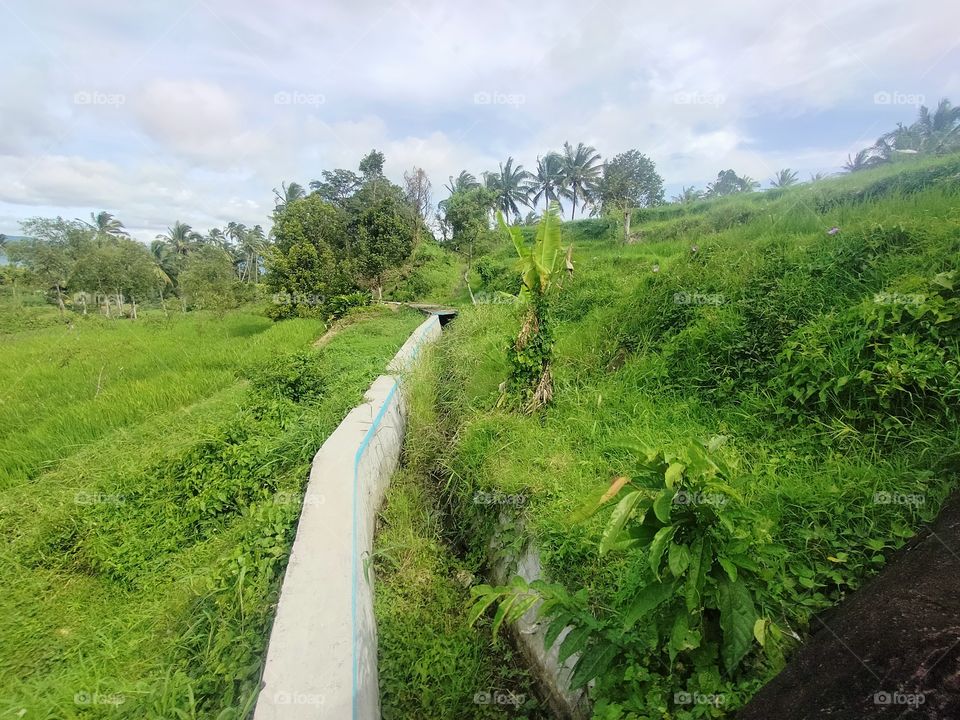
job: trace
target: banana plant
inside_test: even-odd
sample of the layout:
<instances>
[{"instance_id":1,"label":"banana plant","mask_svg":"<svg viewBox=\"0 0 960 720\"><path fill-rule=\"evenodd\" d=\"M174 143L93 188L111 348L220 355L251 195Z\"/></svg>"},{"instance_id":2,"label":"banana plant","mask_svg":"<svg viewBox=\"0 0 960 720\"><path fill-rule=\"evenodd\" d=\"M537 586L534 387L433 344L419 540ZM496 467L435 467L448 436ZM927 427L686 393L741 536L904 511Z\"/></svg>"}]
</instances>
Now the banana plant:
<instances>
[{"instance_id":1,"label":"banana plant","mask_svg":"<svg viewBox=\"0 0 960 720\"><path fill-rule=\"evenodd\" d=\"M572 266L571 255L561 247L559 204L553 203L544 214L538 226L534 244L527 244L519 227L507 225L501 212L497 212L497 220L502 232L511 239L519 257L518 268L522 278L521 299L528 303L518 336L510 348L511 371L510 386L520 394L526 412L534 412L551 401L553 392L551 366L554 343L548 315L548 295L557 285L563 266L570 270ZM566 252L566 263L562 263Z\"/></svg>"}]
</instances>

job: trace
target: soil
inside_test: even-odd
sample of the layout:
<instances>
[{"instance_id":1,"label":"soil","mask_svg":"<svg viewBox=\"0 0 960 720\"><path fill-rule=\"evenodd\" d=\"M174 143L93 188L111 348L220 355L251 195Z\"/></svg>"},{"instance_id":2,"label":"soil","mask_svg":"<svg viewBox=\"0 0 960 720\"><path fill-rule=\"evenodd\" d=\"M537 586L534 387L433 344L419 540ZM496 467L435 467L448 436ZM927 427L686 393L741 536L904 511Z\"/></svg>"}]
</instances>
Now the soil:
<instances>
[{"instance_id":1,"label":"soil","mask_svg":"<svg viewBox=\"0 0 960 720\"><path fill-rule=\"evenodd\" d=\"M893 555L883 571L831 611L813 619L810 628L819 627L778 676L765 686L737 716L741 720L810 720L824 718L851 720L865 718L960 720L960 494L956 494L944 507L936 521Z\"/></svg>"}]
</instances>

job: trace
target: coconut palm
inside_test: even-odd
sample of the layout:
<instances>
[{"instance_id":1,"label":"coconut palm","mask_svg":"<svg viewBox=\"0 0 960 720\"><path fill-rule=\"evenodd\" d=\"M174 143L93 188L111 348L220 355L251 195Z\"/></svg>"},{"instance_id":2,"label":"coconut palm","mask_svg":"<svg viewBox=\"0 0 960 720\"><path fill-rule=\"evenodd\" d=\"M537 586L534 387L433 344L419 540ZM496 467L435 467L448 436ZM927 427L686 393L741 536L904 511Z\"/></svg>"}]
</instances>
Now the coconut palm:
<instances>
[{"instance_id":1,"label":"coconut palm","mask_svg":"<svg viewBox=\"0 0 960 720\"><path fill-rule=\"evenodd\" d=\"M243 259L244 265L244 276L247 282L254 283L259 276L259 260L266 240L264 232L261 226L257 224L252 229L243 231L238 249Z\"/></svg>"},{"instance_id":2,"label":"coconut palm","mask_svg":"<svg viewBox=\"0 0 960 720\"><path fill-rule=\"evenodd\" d=\"M545 213L551 203L559 201L564 192L564 172L563 159L559 153L552 152L537 160L537 171L530 176L529 186L531 194L530 200L531 206L536 206L542 197Z\"/></svg>"},{"instance_id":3,"label":"coconut palm","mask_svg":"<svg viewBox=\"0 0 960 720\"><path fill-rule=\"evenodd\" d=\"M196 247L197 243L203 238L197 232L193 231L191 225L176 221L172 227L168 227L167 233L155 236L157 240L166 245L176 256L185 256Z\"/></svg>"},{"instance_id":4,"label":"coconut palm","mask_svg":"<svg viewBox=\"0 0 960 720\"><path fill-rule=\"evenodd\" d=\"M770 181L773 188L786 188L798 184L798 172L794 171L789 168L785 168L778 171L774 178Z\"/></svg>"},{"instance_id":5,"label":"coconut palm","mask_svg":"<svg viewBox=\"0 0 960 720\"><path fill-rule=\"evenodd\" d=\"M98 213L90 212L90 222L85 221L81 221L91 229L99 236L128 237L129 235L125 229L123 223L117 219L110 213L106 211L102 211Z\"/></svg>"},{"instance_id":6,"label":"coconut palm","mask_svg":"<svg viewBox=\"0 0 960 720\"><path fill-rule=\"evenodd\" d=\"M817 172L815 173L811 173L810 178L810 182L813 183L819 182L827 177L827 174L823 172Z\"/></svg>"},{"instance_id":7,"label":"coconut palm","mask_svg":"<svg viewBox=\"0 0 960 720\"><path fill-rule=\"evenodd\" d=\"M601 155L594 147L579 143L575 149L569 142L565 142L562 157L563 174L565 189L565 196L572 200L571 213L571 221L575 217L578 201L585 207L587 201L595 189L602 173Z\"/></svg>"},{"instance_id":8,"label":"coconut palm","mask_svg":"<svg viewBox=\"0 0 960 720\"><path fill-rule=\"evenodd\" d=\"M450 175L449 182L445 187L451 195L457 192L478 188L480 185L475 176L464 169L456 178Z\"/></svg>"},{"instance_id":9,"label":"coconut palm","mask_svg":"<svg viewBox=\"0 0 960 720\"><path fill-rule=\"evenodd\" d=\"M275 200L275 210L282 212L289 204L306 196L306 191L301 185L295 182L288 183L282 181L281 186L281 191L274 188Z\"/></svg>"},{"instance_id":10,"label":"coconut palm","mask_svg":"<svg viewBox=\"0 0 960 720\"><path fill-rule=\"evenodd\" d=\"M696 189L696 188L692 186L690 187L683 187L681 193L673 197L673 202L680 203L689 203L703 198L703 192Z\"/></svg>"},{"instance_id":11,"label":"coconut palm","mask_svg":"<svg viewBox=\"0 0 960 720\"><path fill-rule=\"evenodd\" d=\"M848 155L848 159L844 166L845 172L855 172L874 167L885 162L884 157L873 147L861 149L855 156Z\"/></svg>"},{"instance_id":12,"label":"coconut palm","mask_svg":"<svg viewBox=\"0 0 960 720\"><path fill-rule=\"evenodd\" d=\"M489 172L483 174L485 186L496 193L495 209L500 210L508 217L512 216L517 219L520 215L519 205L529 206L530 187L529 183L531 175L519 164L514 167L514 159L510 156L505 164L501 162L498 173Z\"/></svg>"}]
</instances>

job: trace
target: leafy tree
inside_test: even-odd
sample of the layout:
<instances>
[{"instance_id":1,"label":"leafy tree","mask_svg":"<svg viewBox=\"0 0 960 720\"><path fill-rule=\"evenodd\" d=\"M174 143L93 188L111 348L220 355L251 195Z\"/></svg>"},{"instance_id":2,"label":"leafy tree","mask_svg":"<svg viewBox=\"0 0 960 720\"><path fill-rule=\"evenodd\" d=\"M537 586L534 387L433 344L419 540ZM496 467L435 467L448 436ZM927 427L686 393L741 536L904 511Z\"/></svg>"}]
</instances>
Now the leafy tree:
<instances>
[{"instance_id":1,"label":"leafy tree","mask_svg":"<svg viewBox=\"0 0 960 720\"><path fill-rule=\"evenodd\" d=\"M579 143L574 149L569 142L564 142L564 154L561 156L563 183L566 196L572 201L571 212L571 219L574 219L578 202L582 202L584 206L595 191L603 170L601 163L601 156L594 147Z\"/></svg>"},{"instance_id":2,"label":"leafy tree","mask_svg":"<svg viewBox=\"0 0 960 720\"><path fill-rule=\"evenodd\" d=\"M359 214L352 226L356 235L355 266L365 283L374 289L378 300L382 300L382 290L384 274L388 269L399 265L408 259L414 247L414 235L418 222L409 206L393 193L382 193L378 202L367 205Z\"/></svg>"},{"instance_id":3,"label":"leafy tree","mask_svg":"<svg viewBox=\"0 0 960 720\"><path fill-rule=\"evenodd\" d=\"M789 168L785 168L778 171L776 175L771 181L771 186L775 188L786 188L798 184L798 172L794 171Z\"/></svg>"},{"instance_id":4,"label":"leafy tree","mask_svg":"<svg viewBox=\"0 0 960 720\"><path fill-rule=\"evenodd\" d=\"M352 171L343 169L336 169L332 171L322 171L323 182L315 180L310 182L310 187L313 192L319 195L326 202L343 207L348 199L358 190L362 183L361 177Z\"/></svg>"},{"instance_id":5,"label":"leafy tree","mask_svg":"<svg viewBox=\"0 0 960 720\"><path fill-rule=\"evenodd\" d=\"M457 191L441 204L443 215L443 222L450 231L451 237L449 244L453 249L463 255L466 261L464 277L468 290L470 290L469 277L474 257L484 250L492 239L489 224L489 212L498 198L495 192L485 187L476 187L468 190Z\"/></svg>"},{"instance_id":6,"label":"leafy tree","mask_svg":"<svg viewBox=\"0 0 960 720\"><path fill-rule=\"evenodd\" d=\"M495 193L494 207L508 217L518 218L520 214L519 205L529 205L530 188L529 184L530 174L519 164L514 167L514 159L510 156L505 164L501 163L497 173L490 172L483 174L486 188Z\"/></svg>"},{"instance_id":7,"label":"leafy tree","mask_svg":"<svg viewBox=\"0 0 960 720\"><path fill-rule=\"evenodd\" d=\"M731 169L719 171L716 181L707 185L707 197L721 197L744 192L751 192L760 184L748 176L740 176Z\"/></svg>"},{"instance_id":8,"label":"leafy tree","mask_svg":"<svg viewBox=\"0 0 960 720\"><path fill-rule=\"evenodd\" d=\"M312 314L316 311L319 299L347 292L352 289L349 268L344 261L346 257L345 239L348 216L344 210L324 201L318 194L312 194L300 201L290 205L277 215L272 232L275 241L266 251L266 284L275 292L288 294L290 301L285 307L291 313Z\"/></svg>"},{"instance_id":9,"label":"leafy tree","mask_svg":"<svg viewBox=\"0 0 960 720\"><path fill-rule=\"evenodd\" d=\"M187 300L199 309L212 310L219 318L229 309L237 306L236 284L232 260L229 254L224 249L204 245L186 259L179 283Z\"/></svg>"},{"instance_id":10,"label":"leafy tree","mask_svg":"<svg viewBox=\"0 0 960 720\"><path fill-rule=\"evenodd\" d=\"M529 184L531 194L529 203L534 207L542 197L544 204L544 211L546 211L550 203L558 202L563 194L564 182L564 170L563 159L558 153L550 152L542 158L538 157L536 173L531 176Z\"/></svg>"},{"instance_id":11,"label":"leafy tree","mask_svg":"<svg viewBox=\"0 0 960 720\"><path fill-rule=\"evenodd\" d=\"M177 220L172 227L169 227L166 234L157 235L156 239L167 245L174 254L180 256L186 256L189 252L195 248L202 238L199 233L193 231L190 225L183 223Z\"/></svg>"},{"instance_id":12,"label":"leafy tree","mask_svg":"<svg viewBox=\"0 0 960 720\"><path fill-rule=\"evenodd\" d=\"M617 212L624 219L624 239L629 240L632 213L635 208L652 206L662 203L664 197L663 180L657 172L654 162L635 149L619 154L604 165L603 176L598 188L598 194L603 210Z\"/></svg>"},{"instance_id":13,"label":"leafy tree","mask_svg":"<svg viewBox=\"0 0 960 720\"><path fill-rule=\"evenodd\" d=\"M924 104L919 108L917 121L908 126L898 124L897 128L881 137L874 147L874 155L888 156L893 153L942 154L960 149L960 106L954 107L949 99L942 98L933 112Z\"/></svg>"},{"instance_id":14,"label":"leafy tree","mask_svg":"<svg viewBox=\"0 0 960 720\"><path fill-rule=\"evenodd\" d=\"M8 255L11 261L22 263L47 289L55 298L61 318L65 319L65 306L64 299L70 278L78 257L91 246L93 232L81 221L67 221L59 217L55 219L31 218L21 223L22 231L27 238L8 244Z\"/></svg>"},{"instance_id":15,"label":"leafy tree","mask_svg":"<svg viewBox=\"0 0 960 720\"><path fill-rule=\"evenodd\" d=\"M381 152L373 149L359 162L359 169L365 181L382 177L383 175L383 169L385 162L385 155Z\"/></svg>"},{"instance_id":16,"label":"leafy tree","mask_svg":"<svg viewBox=\"0 0 960 720\"><path fill-rule=\"evenodd\" d=\"M511 239L519 257L522 282L521 297L528 301L523 321L517 337L510 349L511 372L510 385L519 392L526 411L533 412L550 402L553 392L551 367L554 343L550 325L548 302L549 295L556 285L556 277L561 271L561 260L563 253L560 243L560 207L555 203L548 207L538 227L536 237L532 247L527 244L519 227L506 225L502 213L498 211L497 218L501 231Z\"/></svg>"}]
</instances>

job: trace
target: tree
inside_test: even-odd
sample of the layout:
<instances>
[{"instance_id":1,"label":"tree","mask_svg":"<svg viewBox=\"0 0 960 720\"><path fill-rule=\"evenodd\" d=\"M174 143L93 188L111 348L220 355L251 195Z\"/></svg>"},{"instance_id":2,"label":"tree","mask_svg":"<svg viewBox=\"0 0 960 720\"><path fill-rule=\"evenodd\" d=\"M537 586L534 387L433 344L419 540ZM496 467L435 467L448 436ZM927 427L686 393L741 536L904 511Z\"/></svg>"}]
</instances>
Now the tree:
<instances>
[{"instance_id":1,"label":"tree","mask_svg":"<svg viewBox=\"0 0 960 720\"><path fill-rule=\"evenodd\" d=\"M530 199L531 206L536 206L542 197L544 204L545 213L550 203L558 202L563 193L564 181L564 169L562 157L558 153L550 152L542 158L538 157L537 162L537 172L530 177L529 185L531 194Z\"/></svg>"},{"instance_id":2,"label":"tree","mask_svg":"<svg viewBox=\"0 0 960 720\"><path fill-rule=\"evenodd\" d=\"M690 187L683 187L681 193L673 197L671 201L678 203L689 203L703 198L703 193L692 186Z\"/></svg>"},{"instance_id":3,"label":"tree","mask_svg":"<svg viewBox=\"0 0 960 720\"><path fill-rule=\"evenodd\" d=\"M431 197L431 183L425 171L419 167L415 167L410 171L404 173L405 195L416 219L415 243L419 243L421 228L429 225Z\"/></svg>"},{"instance_id":4,"label":"tree","mask_svg":"<svg viewBox=\"0 0 960 720\"><path fill-rule=\"evenodd\" d=\"M451 195L458 192L474 189L481 186L474 175L463 169L456 179L450 176L449 183L445 187Z\"/></svg>"},{"instance_id":5,"label":"tree","mask_svg":"<svg viewBox=\"0 0 960 720\"><path fill-rule=\"evenodd\" d=\"M716 181L707 185L707 191L706 193L708 197L722 197L743 192L750 192L760 184L748 176L739 176L731 169L719 171Z\"/></svg>"},{"instance_id":6,"label":"tree","mask_svg":"<svg viewBox=\"0 0 960 720\"><path fill-rule=\"evenodd\" d=\"M866 148L861 150L853 156L848 155L847 161L844 165L844 170L849 173L868 169L884 163L885 159L873 148Z\"/></svg>"},{"instance_id":7,"label":"tree","mask_svg":"<svg viewBox=\"0 0 960 720\"><path fill-rule=\"evenodd\" d=\"M623 219L624 225L624 239L629 241L632 212L635 208L652 206L662 203L664 197L663 180L657 172L654 162L635 148L616 156L604 165L603 176L598 188L598 194L603 210L618 212Z\"/></svg>"},{"instance_id":8,"label":"tree","mask_svg":"<svg viewBox=\"0 0 960 720\"><path fill-rule=\"evenodd\" d=\"M575 217L578 201L582 201L584 205L594 192L601 176L603 169L600 155L594 147L579 143L574 149L569 142L565 142L562 158L562 171L565 194L572 201L571 212L571 221Z\"/></svg>"},{"instance_id":9,"label":"tree","mask_svg":"<svg viewBox=\"0 0 960 720\"><path fill-rule=\"evenodd\" d=\"M192 230L191 226L178 220L172 227L168 227L167 233L157 235L156 239L167 245L174 254L180 256L185 256L196 247L201 238L200 234Z\"/></svg>"},{"instance_id":10,"label":"tree","mask_svg":"<svg viewBox=\"0 0 960 720\"><path fill-rule=\"evenodd\" d=\"M323 181L312 180L309 185L312 191L317 194L326 202L341 206L345 205L346 201L358 190L362 183L362 178L352 171L343 169L336 169L332 171L322 171Z\"/></svg>"},{"instance_id":11,"label":"tree","mask_svg":"<svg viewBox=\"0 0 960 720\"><path fill-rule=\"evenodd\" d=\"M266 238L262 226L258 224L252 228L243 232L238 243L238 250L243 260L244 278L249 283L255 283L259 278L260 271L259 269L260 257L266 242Z\"/></svg>"},{"instance_id":12,"label":"tree","mask_svg":"<svg viewBox=\"0 0 960 720\"><path fill-rule=\"evenodd\" d=\"M65 319L64 294L67 290L70 277L78 258L91 247L93 232L83 221L67 221L60 217L49 219L37 217L21 222L22 233L27 237L14 243L9 243L8 254L11 261L21 263L43 284L56 300L61 319Z\"/></svg>"},{"instance_id":13,"label":"tree","mask_svg":"<svg viewBox=\"0 0 960 720\"><path fill-rule=\"evenodd\" d=\"M359 169L365 181L382 177L383 175L383 169L385 162L385 157L383 153L373 148L366 156L360 160Z\"/></svg>"},{"instance_id":14,"label":"tree","mask_svg":"<svg viewBox=\"0 0 960 720\"><path fill-rule=\"evenodd\" d=\"M522 282L521 297L528 301L523 320L516 339L510 348L511 372L510 383L520 394L526 412L533 412L550 402L553 392L551 364L554 344L550 324L548 305L549 295L556 285L555 279L561 271L561 261L565 251L561 248L560 209L558 203L549 206L539 224L533 246L527 244L519 227L506 225L502 213L496 213L500 231L512 240L520 261L519 266Z\"/></svg>"},{"instance_id":15,"label":"tree","mask_svg":"<svg viewBox=\"0 0 960 720\"><path fill-rule=\"evenodd\" d=\"M940 154L960 149L960 106L954 107L949 99L942 98L933 112L924 104L919 108L917 121L908 126L898 124L896 129L882 136L874 146L872 154L889 158L894 153L919 154Z\"/></svg>"},{"instance_id":16,"label":"tree","mask_svg":"<svg viewBox=\"0 0 960 720\"><path fill-rule=\"evenodd\" d=\"M794 171L789 168L785 168L778 171L776 175L771 181L771 186L775 188L786 188L798 184L798 172Z\"/></svg>"},{"instance_id":17,"label":"tree","mask_svg":"<svg viewBox=\"0 0 960 720\"><path fill-rule=\"evenodd\" d=\"M348 217L344 210L324 201L319 195L313 194L290 206L276 218L272 231L274 242L266 251L266 284L273 292L287 295L289 302L275 310L276 318L292 314L314 314L324 298L352 290L353 286L345 242Z\"/></svg>"},{"instance_id":18,"label":"tree","mask_svg":"<svg viewBox=\"0 0 960 720\"><path fill-rule=\"evenodd\" d=\"M383 273L407 260L413 250L415 229L418 222L410 208L399 198L390 193L382 194L379 200L363 209L352 226L357 239L355 265L365 283L375 291L378 301L382 301Z\"/></svg>"},{"instance_id":19,"label":"tree","mask_svg":"<svg viewBox=\"0 0 960 720\"><path fill-rule=\"evenodd\" d=\"M105 210L95 214L90 212L91 221L87 223L83 221L88 227L94 231L95 235L99 237L103 236L126 237L129 235L125 229L123 223L117 219L110 213Z\"/></svg>"},{"instance_id":20,"label":"tree","mask_svg":"<svg viewBox=\"0 0 960 720\"><path fill-rule=\"evenodd\" d=\"M498 173L489 172L483 174L486 188L495 193L494 208L504 213L508 218L512 215L515 219L520 216L519 205L529 206L530 187L529 182L530 174L519 164L514 167L514 159L510 156L505 164L501 162Z\"/></svg>"},{"instance_id":21,"label":"tree","mask_svg":"<svg viewBox=\"0 0 960 720\"><path fill-rule=\"evenodd\" d=\"M492 238L489 225L489 211L497 199L495 191L482 187L476 187L471 189L463 190L454 193L442 203L443 221L450 230L451 236L449 243L453 249L464 256L466 263L464 279L473 301L469 280L469 274L472 268L473 259Z\"/></svg>"},{"instance_id":22,"label":"tree","mask_svg":"<svg viewBox=\"0 0 960 720\"><path fill-rule=\"evenodd\" d=\"M216 316L222 317L226 310L237 306L236 285L232 260L229 254L224 249L204 245L186 259L180 281L185 296L197 309L213 311Z\"/></svg>"},{"instance_id":23,"label":"tree","mask_svg":"<svg viewBox=\"0 0 960 720\"><path fill-rule=\"evenodd\" d=\"M288 183L282 181L280 190L274 188L275 202L275 212L283 212L290 204L306 196L306 192L302 186L295 182Z\"/></svg>"}]
</instances>

